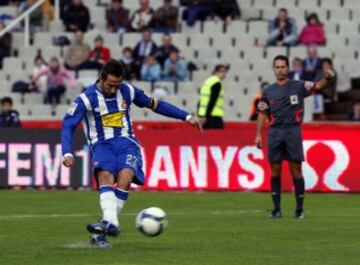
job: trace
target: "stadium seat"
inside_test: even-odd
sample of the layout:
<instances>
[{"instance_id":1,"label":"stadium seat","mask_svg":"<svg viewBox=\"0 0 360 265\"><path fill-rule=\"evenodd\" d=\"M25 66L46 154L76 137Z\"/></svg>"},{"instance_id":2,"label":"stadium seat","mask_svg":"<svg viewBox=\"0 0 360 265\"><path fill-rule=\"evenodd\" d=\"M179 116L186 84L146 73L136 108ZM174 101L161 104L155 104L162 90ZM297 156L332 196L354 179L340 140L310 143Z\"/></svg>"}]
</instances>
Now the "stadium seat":
<instances>
[{"instance_id":1,"label":"stadium seat","mask_svg":"<svg viewBox=\"0 0 360 265\"><path fill-rule=\"evenodd\" d=\"M294 8L296 4L296 0L277 0L275 1L276 5L276 8L285 8L289 9L290 8Z\"/></svg>"},{"instance_id":2,"label":"stadium seat","mask_svg":"<svg viewBox=\"0 0 360 265\"><path fill-rule=\"evenodd\" d=\"M224 23L220 22L216 23L215 21L205 21L204 24L204 32L202 32L208 36L213 36L221 38L221 34L222 36L224 33Z\"/></svg>"},{"instance_id":3,"label":"stadium seat","mask_svg":"<svg viewBox=\"0 0 360 265\"><path fill-rule=\"evenodd\" d=\"M330 8L334 10L335 9L339 9L341 6L342 0L320 0L320 6L325 8L326 6L326 8Z\"/></svg>"},{"instance_id":4,"label":"stadium seat","mask_svg":"<svg viewBox=\"0 0 360 265\"><path fill-rule=\"evenodd\" d=\"M263 7L273 8L275 5L275 0L252 0L254 1L253 5L254 7L265 8Z\"/></svg>"},{"instance_id":5,"label":"stadium seat","mask_svg":"<svg viewBox=\"0 0 360 265\"><path fill-rule=\"evenodd\" d=\"M40 104L38 105L32 105L30 109L29 107L29 115L32 119L32 120L36 119L37 120L53 120L54 118L55 112L52 107L53 106L49 105Z\"/></svg>"},{"instance_id":6,"label":"stadium seat","mask_svg":"<svg viewBox=\"0 0 360 265\"><path fill-rule=\"evenodd\" d=\"M351 87L351 83L350 76L349 72L343 71L342 72L338 72L337 81L337 91L339 92L343 92L349 90Z\"/></svg>"},{"instance_id":7,"label":"stadium seat","mask_svg":"<svg viewBox=\"0 0 360 265\"><path fill-rule=\"evenodd\" d=\"M268 22L264 21L252 21L250 22L249 23L249 34L255 36L268 35L268 29L269 25Z\"/></svg>"},{"instance_id":8,"label":"stadium seat","mask_svg":"<svg viewBox=\"0 0 360 265\"><path fill-rule=\"evenodd\" d=\"M125 47L130 46L128 47L134 48L137 43L141 40L141 35L138 33L127 33L123 35L122 40L122 46Z\"/></svg>"},{"instance_id":9,"label":"stadium seat","mask_svg":"<svg viewBox=\"0 0 360 265\"><path fill-rule=\"evenodd\" d=\"M12 32L12 53L14 53L14 51L18 51L19 48L24 46L25 41L24 38L24 33L20 32Z\"/></svg>"},{"instance_id":10,"label":"stadium seat","mask_svg":"<svg viewBox=\"0 0 360 265\"><path fill-rule=\"evenodd\" d=\"M350 19L350 9L344 8L333 8L329 10L330 12L330 21L334 21L338 20L343 21L349 21Z\"/></svg>"},{"instance_id":11,"label":"stadium seat","mask_svg":"<svg viewBox=\"0 0 360 265\"><path fill-rule=\"evenodd\" d=\"M4 71L8 72L9 73L14 73L14 71L22 71L25 67L23 61L22 62L21 58L13 57L5 57L3 60L3 67Z\"/></svg>"},{"instance_id":12,"label":"stadium seat","mask_svg":"<svg viewBox=\"0 0 360 265\"><path fill-rule=\"evenodd\" d=\"M329 21L324 24L325 30L325 34L338 34L339 32L339 26L337 22L336 22Z\"/></svg>"},{"instance_id":13,"label":"stadium seat","mask_svg":"<svg viewBox=\"0 0 360 265\"><path fill-rule=\"evenodd\" d=\"M298 57L302 59L306 57L307 53L307 48L303 46L300 46L296 47L291 47L289 50L289 54L290 64L292 60L296 57Z\"/></svg>"},{"instance_id":14,"label":"stadium seat","mask_svg":"<svg viewBox=\"0 0 360 265\"><path fill-rule=\"evenodd\" d=\"M28 93L24 95L24 104L26 104L28 106L32 106L37 105L44 106L43 103L43 98L41 94L39 93Z\"/></svg>"},{"instance_id":15,"label":"stadium seat","mask_svg":"<svg viewBox=\"0 0 360 265\"><path fill-rule=\"evenodd\" d=\"M359 23L357 22L349 22L341 21L343 22L339 24L339 34L344 35L358 35L359 33Z\"/></svg>"},{"instance_id":16,"label":"stadium seat","mask_svg":"<svg viewBox=\"0 0 360 265\"><path fill-rule=\"evenodd\" d=\"M343 0L344 2L344 7L351 8L357 7L359 3L359 1L357 0Z\"/></svg>"},{"instance_id":17,"label":"stadium seat","mask_svg":"<svg viewBox=\"0 0 360 265\"><path fill-rule=\"evenodd\" d=\"M247 30L247 26L246 22L239 20L234 20L228 25L227 25L226 29L226 33L231 35L233 36L237 36L235 35L242 34L240 35L246 34Z\"/></svg>"},{"instance_id":18,"label":"stadium seat","mask_svg":"<svg viewBox=\"0 0 360 265\"><path fill-rule=\"evenodd\" d=\"M278 55L283 55L287 56L287 48L285 47L267 47L265 50L265 55L267 59L272 60Z\"/></svg>"},{"instance_id":19,"label":"stadium seat","mask_svg":"<svg viewBox=\"0 0 360 265\"><path fill-rule=\"evenodd\" d=\"M34 34L34 46L52 46L53 44L53 34L49 32L38 32Z\"/></svg>"},{"instance_id":20,"label":"stadium seat","mask_svg":"<svg viewBox=\"0 0 360 265\"><path fill-rule=\"evenodd\" d=\"M260 19L261 15L261 12L260 8L250 7L242 7L240 4L241 8L241 19L244 20Z\"/></svg>"},{"instance_id":21,"label":"stadium seat","mask_svg":"<svg viewBox=\"0 0 360 265\"><path fill-rule=\"evenodd\" d=\"M317 48L319 56L322 57L328 57L332 59L334 59L334 54L332 50L333 49L331 49L328 47L319 47Z\"/></svg>"},{"instance_id":22,"label":"stadium seat","mask_svg":"<svg viewBox=\"0 0 360 265\"><path fill-rule=\"evenodd\" d=\"M64 26L62 21L60 20L58 21L54 20L49 23L49 31L52 32L63 32L64 30Z\"/></svg>"},{"instance_id":23,"label":"stadium seat","mask_svg":"<svg viewBox=\"0 0 360 265\"><path fill-rule=\"evenodd\" d=\"M193 35L201 33L201 23L202 22L198 21L192 26L188 26L184 21L181 21L180 24L181 32L186 35Z\"/></svg>"},{"instance_id":24,"label":"stadium seat","mask_svg":"<svg viewBox=\"0 0 360 265\"><path fill-rule=\"evenodd\" d=\"M315 8L319 7L319 0L310 0L312 1L306 0L298 0L298 7L305 9L312 10Z\"/></svg>"},{"instance_id":25,"label":"stadium seat","mask_svg":"<svg viewBox=\"0 0 360 265\"><path fill-rule=\"evenodd\" d=\"M278 13L278 10L274 8L263 8L261 11L261 16L263 20L266 20L271 21L275 19ZM292 15L291 13L290 16Z\"/></svg>"}]
</instances>

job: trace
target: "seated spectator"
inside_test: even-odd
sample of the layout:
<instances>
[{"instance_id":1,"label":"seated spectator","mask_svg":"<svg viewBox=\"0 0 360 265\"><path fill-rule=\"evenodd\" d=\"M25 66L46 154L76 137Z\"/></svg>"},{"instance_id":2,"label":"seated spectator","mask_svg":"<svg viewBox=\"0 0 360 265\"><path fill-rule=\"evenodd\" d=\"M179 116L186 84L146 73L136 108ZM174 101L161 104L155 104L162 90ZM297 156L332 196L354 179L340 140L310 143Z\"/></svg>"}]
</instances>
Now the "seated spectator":
<instances>
[{"instance_id":1,"label":"seated spectator","mask_svg":"<svg viewBox=\"0 0 360 265\"><path fill-rule=\"evenodd\" d=\"M103 37L99 36L95 38L95 46L93 50L89 52L88 60L83 63L79 66L79 69L92 69L101 70L102 66L108 61L110 60L111 56L110 51L108 48L104 47L104 42Z\"/></svg>"},{"instance_id":2,"label":"seated spectator","mask_svg":"<svg viewBox=\"0 0 360 265\"><path fill-rule=\"evenodd\" d=\"M32 82L37 82L41 76L47 76L48 80L46 98L44 103L55 104L60 104L60 97L65 93L66 89L66 85L65 81L67 80L72 88L76 86L76 81L72 74L63 67L62 67L58 58L56 57L52 57L49 66L44 70L40 72L33 78Z\"/></svg>"},{"instance_id":3,"label":"seated spectator","mask_svg":"<svg viewBox=\"0 0 360 265\"><path fill-rule=\"evenodd\" d=\"M81 64L85 62L88 58L90 50L89 46L83 41L84 37L84 35L82 31L79 30L74 33L74 39L71 45L69 46L65 55L65 65L67 69L76 70L78 69Z\"/></svg>"},{"instance_id":4,"label":"seated spectator","mask_svg":"<svg viewBox=\"0 0 360 265\"><path fill-rule=\"evenodd\" d=\"M63 19L66 30L66 31L70 32L74 32L80 30L84 32L86 32L90 25L90 16L88 8L82 3L82 0L73 0L73 2L69 5L65 7L64 12L64 17Z\"/></svg>"},{"instance_id":5,"label":"seated spectator","mask_svg":"<svg viewBox=\"0 0 360 265\"><path fill-rule=\"evenodd\" d=\"M325 35L324 28L322 23L320 23L319 19L316 13L311 13L307 18L307 24L302 30L298 39L298 43L301 45L307 45L305 46L314 45L325 45L326 40Z\"/></svg>"},{"instance_id":6,"label":"seated spectator","mask_svg":"<svg viewBox=\"0 0 360 265\"><path fill-rule=\"evenodd\" d=\"M1 37L0 38L0 68L2 68L2 64L3 60L5 57L9 57L11 55L12 41L12 36L11 32L7 32L6 34ZM1 31L6 27L5 23L0 21L0 31Z\"/></svg>"},{"instance_id":7,"label":"seated spectator","mask_svg":"<svg viewBox=\"0 0 360 265\"><path fill-rule=\"evenodd\" d=\"M325 101L332 102L336 101L337 91L337 76L336 72L333 67L333 63L331 59L329 58L323 58L321 61L321 68L317 73L314 81L318 81L324 78L325 78L325 73L327 70L331 70L335 72L335 77L331 80L329 82L326 87L322 90L317 93L323 95Z\"/></svg>"},{"instance_id":8,"label":"seated spectator","mask_svg":"<svg viewBox=\"0 0 360 265\"><path fill-rule=\"evenodd\" d=\"M208 16L210 16L212 9L212 0L180 0L181 4L187 6L183 13L183 19L187 21L186 22L188 26L193 26L196 22L198 20L204 21Z\"/></svg>"},{"instance_id":9,"label":"seated spectator","mask_svg":"<svg viewBox=\"0 0 360 265\"><path fill-rule=\"evenodd\" d=\"M140 8L136 10L132 17L130 21L130 27L131 31L137 31L139 32L143 30L143 28L149 27L149 26L154 14L154 10L150 7L149 2L149 0L139 0Z\"/></svg>"},{"instance_id":10,"label":"seated spectator","mask_svg":"<svg viewBox=\"0 0 360 265\"><path fill-rule=\"evenodd\" d=\"M106 10L106 14L107 28L108 32L125 32L128 23L129 15L129 10L125 8L122 6L123 2L123 0L112 0L110 8Z\"/></svg>"},{"instance_id":11,"label":"seated spectator","mask_svg":"<svg viewBox=\"0 0 360 265\"><path fill-rule=\"evenodd\" d=\"M18 111L14 110L13 109L13 102L11 98L9 97L5 97L1 99L1 104L0 123L0 127L21 127L21 125Z\"/></svg>"},{"instance_id":12,"label":"seated spectator","mask_svg":"<svg viewBox=\"0 0 360 265\"><path fill-rule=\"evenodd\" d=\"M167 81L172 81L177 82L182 81L186 81L187 79L188 74L187 69L187 64L185 60L179 57L179 53L176 51L172 51L170 54L169 58L165 61L163 75L163 79Z\"/></svg>"},{"instance_id":13,"label":"seated spectator","mask_svg":"<svg viewBox=\"0 0 360 265\"><path fill-rule=\"evenodd\" d=\"M135 62L133 58L133 52L131 48L129 47L127 47L123 49L123 57L120 61L121 65L122 64L124 71L124 76L123 74L124 80L130 81L136 79L138 79L139 68Z\"/></svg>"},{"instance_id":14,"label":"seated spectator","mask_svg":"<svg viewBox=\"0 0 360 265\"><path fill-rule=\"evenodd\" d=\"M175 51L179 53L180 51L176 46L172 44L172 38L170 34L164 34L163 38L162 39L162 46L159 47L156 53L156 55L157 59L162 66L163 66L165 62L169 57L170 53L173 51Z\"/></svg>"},{"instance_id":15,"label":"seated spectator","mask_svg":"<svg viewBox=\"0 0 360 265\"><path fill-rule=\"evenodd\" d=\"M216 22L220 21L224 21L228 25L232 20L240 18L240 10L238 4L236 0L215 0L213 4L212 9L213 15Z\"/></svg>"},{"instance_id":16,"label":"seated spectator","mask_svg":"<svg viewBox=\"0 0 360 265\"><path fill-rule=\"evenodd\" d=\"M157 62L155 57L151 55L149 56L147 56L143 65L142 64L141 73L141 80L146 81L152 81L150 82L158 81L160 80L161 72L161 67L159 63Z\"/></svg>"},{"instance_id":17,"label":"seated spectator","mask_svg":"<svg viewBox=\"0 0 360 265\"><path fill-rule=\"evenodd\" d=\"M305 72L306 72L308 81L313 81L318 71L320 70L321 66L321 59L318 55L317 48L314 46L312 46L307 49L307 58L304 59L303 64Z\"/></svg>"},{"instance_id":18,"label":"seated spectator","mask_svg":"<svg viewBox=\"0 0 360 265\"><path fill-rule=\"evenodd\" d=\"M303 70L303 61L298 57L297 57L293 59L292 64L292 71L289 72L289 79L294 80L302 80L306 81L312 79L313 77Z\"/></svg>"},{"instance_id":19,"label":"seated spectator","mask_svg":"<svg viewBox=\"0 0 360 265\"><path fill-rule=\"evenodd\" d=\"M356 100L352 105L350 110L348 114L348 119L349 121L353 121L360 122L360 100Z\"/></svg>"},{"instance_id":20,"label":"seated spectator","mask_svg":"<svg viewBox=\"0 0 360 265\"><path fill-rule=\"evenodd\" d=\"M250 107L250 121L256 121L258 116L257 107L259 102L262 97L263 91L270 85L267 81L263 81L260 85L260 89L256 94Z\"/></svg>"},{"instance_id":21,"label":"seated spectator","mask_svg":"<svg viewBox=\"0 0 360 265\"><path fill-rule=\"evenodd\" d=\"M172 0L164 0L164 2L163 6L156 10L152 20L151 25L157 33L158 32L163 32L165 33L176 32L177 27L178 15L178 7L172 5Z\"/></svg>"},{"instance_id":22,"label":"seated spectator","mask_svg":"<svg viewBox=\"0 0 360 265\"><path fill-rule=\"evenodd\" d=\"M37 82L32 82L31 86L31 90L34 91L41 92L39 93L43 94L43 98L45 99L47 91L47 77L45 76L41 76L35 81ZM34 67L31 74L31 79L33 80L37 77L39 73L44 71L47 69L47 65L45 63L44 59L40 56L36 56L34 60Z\"/></svg>"},{"instance_id":23,"label":"seated spectator","mask_svg":"<svg viewBox=\"0 0 360 265\"><path fill-rule=\"evenodd\" d=\"M269 26L269 37L267 43L268 46L292 46L296 44L297 38L297 27L296 23L294 19L288 17L288 12L286 8L281 8L278 12L278 17L271 22Z\"/></svg>"},{"instance_id":24,"label":"seated spectator","mask_svg":"<svg viewBox=\"0 0 360 265\"><path fill-rule=\"evenodd\" d=\"M152 39L152 34L150 30L148 29L144 29L142 33L142 40L138 42L133 51L133 55L136 62L141 65L144 60L144 58L150 55L155 55L157 51L157 46L153 40Z\"/></svg>"},{"instance_id":25,"label":"seated spectator","mask_svg":"<svg viewBox=\"0 0 360 265\"><path fill-rule=\"evenodd\" d=\"M37 32L42 30L43 22L43 16L42 9L39 7L32 12L31 11L30 17L29 15L30 21L31 31L33 32ZM19 7L19 12L22 13L29 9L30 8L38 1L36 0L25 0L27 1L22 2Z\"/></svg>"}]
</instances>

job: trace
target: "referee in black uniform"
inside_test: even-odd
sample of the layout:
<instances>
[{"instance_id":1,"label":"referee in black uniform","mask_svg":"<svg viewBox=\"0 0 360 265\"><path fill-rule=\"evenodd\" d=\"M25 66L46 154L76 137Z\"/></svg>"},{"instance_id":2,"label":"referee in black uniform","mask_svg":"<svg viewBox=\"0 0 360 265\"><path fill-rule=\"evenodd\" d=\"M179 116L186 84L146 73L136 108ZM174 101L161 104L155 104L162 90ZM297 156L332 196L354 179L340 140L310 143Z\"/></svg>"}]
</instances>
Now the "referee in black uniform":
<instances>
[{"instance_id":1,"label":"referee in black uniform","mask_svg":"<svg viewBox=\"0 0 360 265\"><path fill-rule=\"evenodd\" d=\"M300 219L304 219L303 205L305 186L301 167L304 156L302 143L301 124L303 119L304 105L304 99L315 91L323 89L336 74L331 70L325 72L325 78L315 83L307 81L292 81L288 79L289 67L289 61L286 56L278 55L273 62L273 68L276 78L276 82L265 89L257 107L258 114L257 125L257 129L255 143L258 148L262 148L262 130L268 117L270 120L270 128L268 132L268 155L271 166L271 191L274 207L269 217L272 218L281 218L281 165L283 160L288 160L292 176L295 189L296 205L295 218Z\"/></svg>"}]
</instances>

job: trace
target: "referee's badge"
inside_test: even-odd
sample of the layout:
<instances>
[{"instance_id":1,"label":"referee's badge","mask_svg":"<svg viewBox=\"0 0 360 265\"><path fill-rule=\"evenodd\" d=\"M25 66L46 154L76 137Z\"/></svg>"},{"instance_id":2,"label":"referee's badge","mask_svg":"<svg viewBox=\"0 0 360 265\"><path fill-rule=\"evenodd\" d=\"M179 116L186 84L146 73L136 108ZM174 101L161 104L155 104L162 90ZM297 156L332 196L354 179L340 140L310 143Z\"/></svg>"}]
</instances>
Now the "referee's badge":
<instances>
[{"instance_id":1,"label":"referee's badge","mask_svg":"<svg viewBox=\"0 0 360 265\"><path fill-rule=\"evenodd\" d=\"M290 97L290 101L292 105L296 105L299 104L299 100L297 95L291 95Z\"/></svg>"}]
</instances>

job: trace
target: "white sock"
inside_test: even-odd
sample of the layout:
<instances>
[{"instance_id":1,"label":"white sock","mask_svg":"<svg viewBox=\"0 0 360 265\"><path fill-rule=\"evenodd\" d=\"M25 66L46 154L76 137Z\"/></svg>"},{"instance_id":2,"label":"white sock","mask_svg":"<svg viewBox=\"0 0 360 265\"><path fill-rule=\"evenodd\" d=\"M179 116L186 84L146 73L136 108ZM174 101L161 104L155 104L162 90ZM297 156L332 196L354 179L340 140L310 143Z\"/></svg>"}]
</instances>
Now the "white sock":
<instances>
[{"instance_id":1,"label":"white sock","mask_svg":"<svg viewBox=\"0 0 360 265\"><path fill-rule=\"evenodd\" d=\"M129 192L118 188L114 190L116 191L115 192L117 204L117 214L120 215L121 211L125 204L128 198L128 196Z\"/></svg>"},{"instance_id":2,"label":"white sock","mask_svg":"<svg viewBox=\"0 0 360 265\"><path fill-rule=\"evenodd\" d=\"M117 215L117 200L115 195L114 190L111 185L102 185L104 186L100 186L99 190L100 194L100 204L102 211L102 220L109 222L114 225L118 227L119 223Z\"/></svg>"}]
</instances>

